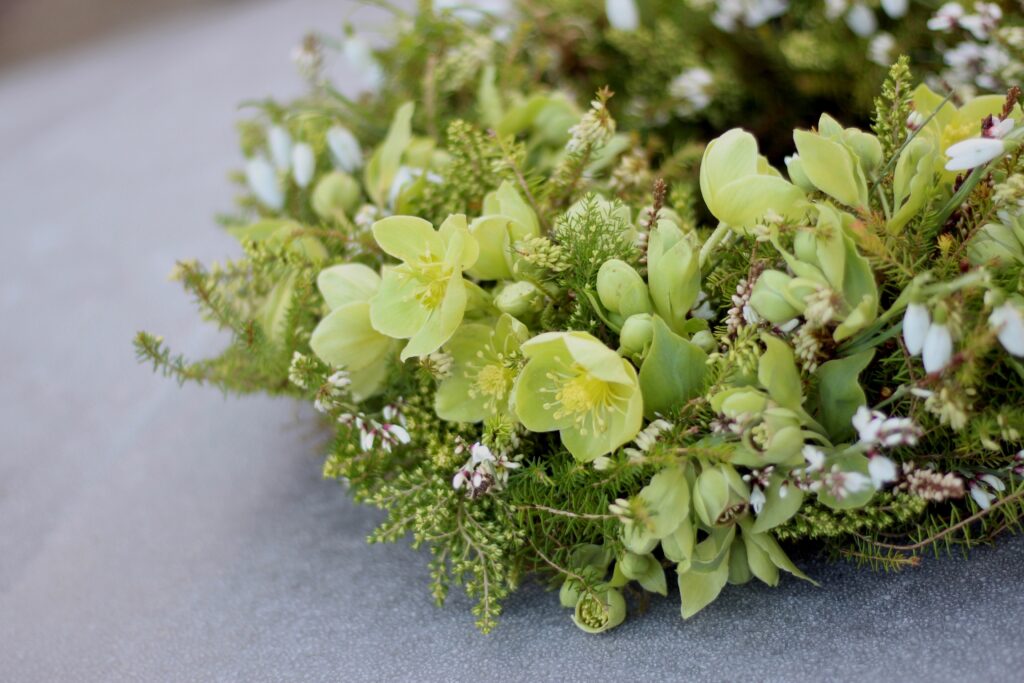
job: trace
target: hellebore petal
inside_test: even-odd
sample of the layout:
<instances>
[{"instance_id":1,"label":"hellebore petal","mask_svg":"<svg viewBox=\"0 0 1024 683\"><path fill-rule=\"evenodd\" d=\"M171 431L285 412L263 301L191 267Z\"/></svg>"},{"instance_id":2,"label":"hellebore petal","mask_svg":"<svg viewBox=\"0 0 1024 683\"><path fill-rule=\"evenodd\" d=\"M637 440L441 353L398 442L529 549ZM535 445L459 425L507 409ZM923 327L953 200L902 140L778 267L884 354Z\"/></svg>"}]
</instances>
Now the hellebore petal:
<instances>
[{"instance_id":1,"label":"hellebore petal","mask_svg":"<svg viewBox=\"0 0 1024 683\"><path fill-rule=\"evenodd\" d=\"M318 288L331 310L356 302L366 302L376 293L380 286L381 279L377 272L365 265L356 263L349 263L332 266L321 271L318 276L317 283Z\"/></svg>"}]
</instances>

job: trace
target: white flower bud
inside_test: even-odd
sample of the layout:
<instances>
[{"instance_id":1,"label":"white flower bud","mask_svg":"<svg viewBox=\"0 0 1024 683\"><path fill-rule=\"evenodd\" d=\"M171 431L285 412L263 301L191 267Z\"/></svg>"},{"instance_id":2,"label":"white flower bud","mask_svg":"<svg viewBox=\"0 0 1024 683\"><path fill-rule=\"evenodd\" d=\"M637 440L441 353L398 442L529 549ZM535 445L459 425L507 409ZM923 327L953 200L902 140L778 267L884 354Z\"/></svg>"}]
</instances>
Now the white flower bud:
<instances>
[{"instance_id":1,"label":"white flower bud","mask_svg":"<svg viewBox=\"0 0 1024 683\"><path fill-rule=\"evenodd\" d=\"M271 159L276 167L281 170L286 170L290 167L291 159L292 141L288 132L282 126L273 126L269 129L267 138Z\"/></svg>"},{"instance_id":2,"label":"white flower bud","mask_svg":"<svg viewBox=\"0 0 1024 683\"><path fill-rule=\"evenodd\" d=\"M922 350L927 333L931 323L929 311L925 305L918 303L912 303L907 306L903 321L903 338L908 351L913 356L919 356Z\"/></svg>"},{"instance_id":3,"label":"white flower bud","mask_svg":"<svg viewBox=\"0 0 1024 683\"><path fill-rule=\"evenodd\" d=\"M284 196L278 182L276 171L266 159L260 158L254 158L247 163L245 171L248 184L250 188L260 202L272 209L279 210L284 206Z\"/></svg>"},{"instance_id":4,"label":"white flower bud","mask_svg":"<svg viewBox=\"0 0 1024 683\"><path fill-rule=\"evenodd\" d=\"M944 324L933 324L929 327L922 350L924 367L927 373L939 372L948 365L952 357L953 347L952 338L948 327Z\"/></svg>"},{"instance_id":5,"label":"white flower bud","mask_svg":"<svg viewBox=\"0 0 1024 683\"><path fill-rule=\"evenodd\" d=\"M299 187L304 188L308 186L312 179L315 169L315 157L313 149L309 144L303 143L296 144L292 151L292 160L293 176L296 183Z\"/></svg>"},{"instance_id":6,"label":"white flower bud","mask_svg":"<svg viewBox=\"0 0 1024 683\"><path fill-rule=\"evenodd\" d=\"M331 151L335 165L340 169L348 173L353 173L362 166L362 152L358 141L348 129L339 125L335 125L327 131L326 138L328 146Z\"/></svg>"},{"instance_id":7,"label":"white flower bud","mask_svg":"<svg viewBox=\"0 0 1024 683\"><path fill-rule=\"evenodd\" d=\"M1007 351L1013 355L1024 358L1024 316L1019 309L1010 302L1006 302L994 310L988 319L989 326L995 331L1000 342Z\"/></svg>"},{"instance_id":8,"label":"white flower bud","mask_svg":"<svg viewBox=\"0 0 1024 683\"><path fill-rule=\"evenodd\" d=\"M635 31L639 26L639 12L635 0L606 0L605 4L605 8L608 21L612 28L622 31Z\"/></svg>"}]
</instances>

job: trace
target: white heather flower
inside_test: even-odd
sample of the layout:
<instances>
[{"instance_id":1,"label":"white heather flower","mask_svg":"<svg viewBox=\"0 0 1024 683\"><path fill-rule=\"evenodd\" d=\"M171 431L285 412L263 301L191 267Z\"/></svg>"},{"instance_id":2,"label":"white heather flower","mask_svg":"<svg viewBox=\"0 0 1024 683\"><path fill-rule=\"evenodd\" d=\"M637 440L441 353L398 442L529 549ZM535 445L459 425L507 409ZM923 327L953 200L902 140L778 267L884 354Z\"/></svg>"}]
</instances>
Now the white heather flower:
<instances>
[{"instance_id":1,"label":"white heather flower","mask_svg":"<svg viewBox=\"0 0 1024 683\"><path fill-rule=\"evenodd\" d=\"M718 0L715 14L711 17L712 23L721 30L727 32L734 32L740 25L750 28L758 26L786 12L788 8L788 0Z\"/></svg>"},{"instance_id":2,"label":"white heather flower","mask_svg":"<svg viewBox=\"0 0 1024 683\"><path fill-rule=\"evenodd\" d=\"M265 158L257 157L247 163L245 171L248 184L253 193L262 204L279 211L284 205L284 196L279 184L277 174L272 165Z\"/></svg>"},{"instance_id":3,"label":"white heather flower","mask_svg":"<svg viewBox=\"0 0 1024 683\"><path fill-rule=\"evenodd\" d=\"M760 487L754 486L752 488L749 500L750 505L755 514L759 515L764 507L766 500L765 494Z\"/></svg>"},{"instance_id":4,"label":"white heather flower","mask_svg":"<svg viewBox=\"0 0 1024 683\"><path fill-rule=\"evenodd\" d=\"M372 449L374 442L376 433L372 428L368 429L364 423L360 419L358 422L360 430L360 447L365 453Z\"/></svg>"},{"instance_id":5,"label":"white heather flower","mask_svg":"<svg viewBox=\"0 0 1024 683\"><path fill-rule=\"evenodd\" d=\"M605 10L608 21L612 28L622 31L636 31L639 27L639 12L635 0L606 0L605 5Z\"/></svg>"},{"instance_id":6,"label":"white heather flower","mask_svg":"<svg viewBox=\"0 0 1024 683\"><path fill-rule=\"evenodd\" d=\"M991 125L984 129L983 133L983 137L998 139L1002 139L1013 130L1015 123L1013 118L1009 117L1002 119L997 116L993 116L991 120Z\"/></svg>"},{"instance_id":7,"label":"white heather flower","mask_svg":"<svg viewBox=\"0 0 1024 683\"><path fill-rule=\"evenodd\" d=\"M926 121L926 117L921 113L917 111L912 111L908 116L905 124L908 130L915 131L922 127Z\"/></svg>"},{"instance_id":8,"label":"white heather flower","mask_svg":"<svg viewBox=\"0 0 1024 683\"><path fill-rule=\"evenodd\" d=\"M885 32L881 32L874 36L869 44L867 53L869 60L881 66L888 66L894 61L893 54L896 47L896 42L892 34Z\"/></svg>"},{"instance_id":9,"label":"white heather flower","mask_svg":"<svg viewBox=\"0 0 1024 683\"><path fill-rule=\"evenodd\" d=\"M972 169L987 163L1001 156L1005 150L1005 144L1001 139L982 137L977 137L964 140L949 147L944 153L950 158L944 169L951 171Z\"/></svg>"},{"instance_id":10,"label":"white heather flower","mask_svg":"<svg viewBox=\"0 0 1024 683\"><path fill-rule=\"evenodd\" d=\"M878 27L876 18L872 10L862 3L855 3L846 15L845 20L850 29L857 35L863 38L871 36L876 32Z\"/></svg>"},{"instance_id":11,"label":"white heather flower","mask_svg":"<svg viewBox=\"0 0 1024 683\"><path fill-rule=\"evenodd\" d=\"M315 157L313 149L308 143L300 143L295 145L292 151L292 162L293 176L296 183L299 187L304 188L308 186L312 179L315 169Z\"/></svg>"},{"instance_id":12,"label":"white heather flower","mask_svg":"<svg viewBox=\"0 0 1024 683\"><path fill-rule=\"evenodd\" d=\"M332 154L333 161L339 169L348 173L354 173L362 166L362 152L358 141L351 131L340 125L335 125L328 130L326 136L327 144Z\"/></svg>"},{"instance_id":13,"label":"white heather flower","mask_svg":"<svg viewBox=\"0 0 1024 683\"><path fill-rule=\"evenodd\" d=\"M925 370L929 373L939 372L947 366L952 358L953 346L951 334L947 325L933 323L929 328L923 345L922 358Z\"/></svg>"},{"instance_id":14,"label":"white heather flower","mask_svg":"<svg viewBox=\"0 0 1024 683\"><path fill-rule=\"evenodd\" d=\"M904 16L908 10L909 0L881 0L881 4L882 8L889 17L894 18L900 18Z\"/></svg>"},{"instance_id":15,"label":"white heather flower","mask_svg":"<svg viewBox=\"0 0 1024 683\"><path fill-rule=\"evenodd\" d=\"M803 455L808 464L806 468L807 472L812 472L822 469L824 464L825 456L824 452L817 448L808 444L803 447L802 452Z\"/></svg>"},{"instance_id":16,"label":"white heather flower","mask_svg":"<svg viewBox=\"0 0 1024 683\"><path fill-rule=\"evenodd\" d=\"M1009 302L1007 302L993 310L988 319L989 326L995 331L1000 342L1007 351L1015 356L1024 357L1024 315L1018 307Z\"/></svg>"},{"instance_id":17,"label":"white heather flower","mask_svg":"<svg viewBox=\"0 0 1024 683\"><path fill-rule=\"evenodd\" d=\"M882 422L885 418L884 414L877 411L872 411L866 406L861 405L857 410L852 419L852 424L858 433L859 441L862 444L872 445L878 443Z\"/></svg>"},{"instance_id":18,"label":"white heather flower","mask_svg":"<svg viewBox=\"0 0 1024 683\"><path fill-rule=\"evenodd\" d=\"M494 462L496 458L488 447L479 443L474 443L471 448L471 462L475 465L484 462Z\"/></svg>"},{"instance_id":19,"label":"white heather flower","mask_svg":"<svg viewBox=\"0 0 1024 683\"><path fill-rule=\"evenodd\" d=\"M685 70L671 81L668 87L670 95L681 103L675 110L681 115L688 115L699 111L707 107L711 101L710 89L714 81L713 75L708 69L701 67L694 67Z\"/></svg>"},{"instance_id":20,"label":"white heather flower","mask_svg":"<svg viewBox=\"0 0 1024 683\"><path fill-rule=\"evenodd\" d=\"M1002 9L994 3L977 2L974 6L975 14L964 16L959 20L959 26L968 31L978 40L987 40L991 32L997 28L999 21L1002 17Z\"/></svg>"},{"instance_id":21,"label":"white heather flower","mask_svg":"<svg viewBox=\"0 0 1024 683\"><path fill-rule=\"evenodd\" d=\"M964 10L962 6L955 2L948 2L940 7L933 17L928 20L927 27L931 30L935 31L948 32L959 25L959 20L964 16Z\"/></svg>"},{"instance_id":22,"label":"white heather flower","mask_svg":"<svg viewBox=\"0 0 1024 683\"><path fill-rule=\"evenodd\" d=\"M887 457L880 455L875 455L869 459L868 469L872 484L875 489L880 490L887 483L894 481L897 477L896 467L893 461Z\"/></svg>"},{"instance_id":23,"label":"white heather flower","mask_svg":"<svg viewBox=\"0 0 1024 683\"><path fill-rule=\"evenodd\" d=\"M355 76L358 84L365 91L376 93L382 88L385 79L383 70L375 58L369 45L363 40L356 36L349 36L344 40L343 49L343 54L351 69L350 73Z\"/></svg>"},{"instance_id":24,"label":"white heather flower","mask_svg":"<svg viewBox=\"0 0 1024 683\"><path fill-rule=\"evenodd\" d=\"M903 320L903 338L908 351L913 356L919 356L924 346L924 343L931 321L928 309L925 305L918 303L910 303L907 307Z\"/></svg>"},{"instance_id":25,"label":"white heather flower","mask_svg":"<svg viewBox=\"0 0 1024 683\"><path fill-rule=\"evenodd\" d=\"M267 138L271 159L276 167L281 170L287 170L291 163L292 139L288 132L281 126L275 125L268 130Z\"/></svg>"}]
</instances>

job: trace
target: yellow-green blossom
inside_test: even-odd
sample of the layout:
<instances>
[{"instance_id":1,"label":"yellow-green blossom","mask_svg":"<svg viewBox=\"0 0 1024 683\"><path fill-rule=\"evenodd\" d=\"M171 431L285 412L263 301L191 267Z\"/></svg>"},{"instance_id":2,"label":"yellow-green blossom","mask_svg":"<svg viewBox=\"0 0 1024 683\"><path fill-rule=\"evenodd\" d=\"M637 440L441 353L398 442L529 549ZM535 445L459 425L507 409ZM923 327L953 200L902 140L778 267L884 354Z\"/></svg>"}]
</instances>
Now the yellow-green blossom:
<instances>
[{"instance_id":1,"label":"yellow-green blossom","mask_svg":"<svg viewBox=\"0 0 1024 683\"><path fill-rule=\"evenodd\" d=\"M576 331L544 333L523 344L522 351L529 360L520 375L515 388L514 404L517 415L527 429L536 432L559 431L563 443L577 460L589 462L632 440L640 430L643 416L643 402L636 371L632 365L591 335Z\"/></svg>"},{"instance_id":2,"label":"yellow-green blossom","mask_svg":"<svg viewBox=\"0 0 1024 683\"><path fill-rule=\"evenodd\" d=\"M463 279L462 273L475 263L479 254L477 242L469 233L465 215L449 215L437 232L425 219L409 216L394 216L377 221L372 228L374 238L385 252L403 262L399 266L386 270L379 290L370 302L370 320L376 330L390 337L409 340L401 353L402 360L415 356L424 356L437 350L449 339L461 323L466 308L469 288L475 286Z\"/></svg>"},{"instance_id":3,"label":"yellow-green blossom","mask_svg":"<svg viewBox=\"0 0 1024 683\"><path fill-rule=\"evenodd\" d=\"M370 300L379 289L381 282L380 276L367 266L359 264L342 264L322 270L318 278L318 286L331 311L317 326L310 341L311 348L320 359L329 364L347 370L351 379L350 391L354 399L359 401L379 393L383 386L388 367L397 349L397 342L374 329L370 322Z\"/></svg>"},{"instance_id":4,"label":"yellow-green blossom","mask_svg":"<svg viewBox=\"0 0 1024 683\"><path fill-rule=\"evenodd\" d=\"M483 214L469 225L469 230L480 246L480 256L468 273L482 280L512 279L513 275L513 258L511 244L519 240L540 234L539 222L535 213L509 182L505 181L497 190L487 194L484 199Z\"/></svg>"},{"instance_id":5,"label":"yellow-green blossom","mask_svg":"<svg viewBox=\"0 0 1024 683\"><path fill-rule=\"evenodd\" d=\"M451 374L439 385L435 399L435 412L444 420L460 422L479 422L492 415L508 413L509 401L521 358L519 348L529 335L527 328L511 316L504 313L495 324L463 323L444 348L452 358Z\"/></svg>"}]
</instances>

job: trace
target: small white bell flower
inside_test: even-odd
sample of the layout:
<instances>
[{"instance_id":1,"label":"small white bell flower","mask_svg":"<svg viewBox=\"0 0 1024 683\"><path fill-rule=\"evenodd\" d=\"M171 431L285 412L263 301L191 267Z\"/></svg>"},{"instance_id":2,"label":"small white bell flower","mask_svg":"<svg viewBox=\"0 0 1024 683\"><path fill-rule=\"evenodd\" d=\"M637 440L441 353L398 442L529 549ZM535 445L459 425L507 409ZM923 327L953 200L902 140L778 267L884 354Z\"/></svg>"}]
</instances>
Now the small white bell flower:
<instances>
[{"instance_id":1,"label":"small white bell flower","mask_svg":"<svg viewBox=\"0 0 1024 683\"><path fill-rule=\"evenodd\" d=\"M759 515L763 509L766 502L766 497L764 491L759 487L755 486L752 489L749 499L749 503L755 514Z\"/></svg>"},{"instance_id":2,"label":"small white bell flower","mask_svg":"<svg viewBox=\"0 0 1024 683\"><path fill-rule=\"evenodd\" d=\"M903 338L908 351L913 356L921 355L927 333L931 323L930 315L926 306L919 303L912 303L907 306L903 321Z\"/></svg>"},{"instance_id":3,"label":"small white bell flower","mask_svg":"<svg viewBox=\"0 0 1024 683\"><path fill-rule=\"evenodd\" d=\"M880 455L875 455L869 459L868 469L872 484L876 490L880 490L884 485L897 479L897 473L895 463L887 457Z\"/></svg>"},{"instance_id":4,"label":"small white bell flower","mask_svg":"<svg viewBox=\"0 0 1024 683\"><path fill-rule=\"evenodd\" d=\"M287 170L291 164L292 141L291 136L283 127L275 125L269 129L267 138L271 159L276 167L281 170Z\"/></svg>"},{"instance_id":5,"label":"small white bell flower","mask_svg":"<svg viewBox=\"0 0 1024 683\"><path fill-rule=\"evenodd\" d=\"M997 138L981 137L977 137L964 140L949 147L944 153L950 158L945 166L946 170L952 171L973 169L1001 156L1005 150L1005 145L1003 141Z\"/></svg>"},{"instance_id":6,"label":"small white bell flower","mask_svg":"<svg viewBox=\"0 0 1024 683\"><path fill-rule=\"evenodd\" d=\"M341 170L348 173L354 173L362 166L362 152L358 141L351 131L341 125L335 125L329 129L326 135L327 144L331 151L335 165Z\"/></svg>"},{"instance_id":7,"label":"small white bell flower","mask_svg":"<svg viewBox=\"0 0 1024 683\"><path fill-rule=\"evenodd\" d=\"M929 327L922 350L924 367L927 373L934 373L943 370L949 363L952 357L953 349L952 336L946 324L933 324Z\"/></svg>"},{"instance_id":8,"label":"small white bell flower","mask_svg":"<svg viewBox=\"0 0 1024 683\"><path fill-rule=\"evenodd\" d=\"M846 15L845 20L850 29L858 36L864 38L871 36L876 32L878 27L876 18L872 10L863 4L857 3L852 6Z\"/></svg>"},{"instance_id":9,"label":"small white bell flower","mask_svg":"<svg viewBox=\"0 0 1024 683\"><path fill-rule=\"evenodd\" d=\"M284 196L278 181L277 173L272 165L265 158L260 157L250 160L247 164L245 170L247 181L250 188L259 201L270 208L280 210L284 204Z\"/></svg>"},{"instance_id":10,"label":"small white bell flower","mask_svg":"<svg viewBox=\"0 0 1024 683\"><path fill-rule=\"evenodd\" d=\"M881 0L881 4L882 8L889 17L894 18L900 18L904 16L908 10L909 0Z\"/></svg>"},{"instance_id":11,"label":"small white bell flower","mask_svg":"<svg viewBox=\"0 0 1024 683\"><path fill-rule=\"evenodd\" d=\"M639 12L634 0L606 0L605 4L605 8L608 21L612 28L622 31L635 31L639 26Z\"/></svg>"},{"instance_id":12,"label":"small white bell flower","mask_svg":"<svg viewBox=\"0 0 1024 683\"><path fill-rule=\"evenodd\" d=\"M1000 342L1009 353L1015 356L1024 357L1024 315L1021 310L1010 302L1006 302L992 311L988 319L989 326L997 332L997 336Z\"/></svg>"},{"instance_id":13,"label":"small white bell flower","mask_svg":"<svg viewBox=\"0 0 1024 683\"><path fill-rule=\"evenodd\" d=\"M351 69L351 74L355 76L358 85L362 86L362 90L375 93L379 91L383 85L385 79L384 72L374 56L370 47L365 41L356 36L349 36L344 41L342 52Z\"/></svg>"},{"instance_id":14,"label":"small white bell flower","mask_svg":"<svg viewBox=\"0 0 1024 683\"><path fill-rule=\"evenodd\" d=\"M300 143L295 145L292 151L292 160L293 176L296 183L299 187L304 188L308 186L313 177L315 169L315 157L313 149L308 143Z\"/></svg>"}]
</instances>

